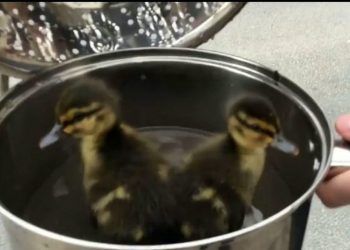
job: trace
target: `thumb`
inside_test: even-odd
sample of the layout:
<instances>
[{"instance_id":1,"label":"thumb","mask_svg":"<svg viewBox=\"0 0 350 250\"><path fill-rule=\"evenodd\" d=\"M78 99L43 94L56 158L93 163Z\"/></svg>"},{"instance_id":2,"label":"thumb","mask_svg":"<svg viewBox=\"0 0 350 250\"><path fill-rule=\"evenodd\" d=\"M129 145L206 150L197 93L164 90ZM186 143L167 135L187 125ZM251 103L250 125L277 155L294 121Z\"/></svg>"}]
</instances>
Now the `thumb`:
<instances>
[{"instance_id":1,"label":"thumb","mask_svg":"<svg viewBox=\"0 0 350 250\"><path fill-rule=\"evenodd\" d=\"M343 139L349 141L350 143L350 114L347 114L339 116L337 120L336 121L335 127L338 134L339 133L341 137L342 136Z\"/></svg>"}]
</instances>

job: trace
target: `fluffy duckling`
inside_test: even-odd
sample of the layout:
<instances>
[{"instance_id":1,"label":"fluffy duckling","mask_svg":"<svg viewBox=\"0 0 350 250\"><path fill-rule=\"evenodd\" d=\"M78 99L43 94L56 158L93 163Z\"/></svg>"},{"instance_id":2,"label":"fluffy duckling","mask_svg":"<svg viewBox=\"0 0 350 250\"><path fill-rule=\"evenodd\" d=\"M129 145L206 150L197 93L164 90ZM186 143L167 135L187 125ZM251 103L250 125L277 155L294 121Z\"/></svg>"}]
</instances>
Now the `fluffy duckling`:
<instances>
[{"instance_id":1,"label":"fluffy duckling","mask_svg":"<svg viewBox=\"0 0 350 250\"><path fill-rule=\"evenodd\" d=\"M256 186L262 174L265 164L266 150L269 145L274 146L287 153L297 153L297 148L281 136L280 125L276 112L270 102L262 97L249 95L240 99L230 108L227 123L227 132L210 139L193 152L187 160L183 169L179 172L175 182L175 188L179 202L183 204L181 218L181 231L186 240L195 240L215 236L241 229L246 211L251 206Z\"/></svg>"},{"instance_id":2,"label":"fluffy duckling","mask_svg":"<svg viewBox=\"0 0 350 250\"><path fill-rule=\"evenodd\" d=\"M60 128L63 132L80 140L80 147L84 170L83 179L83 185L98 226L105 234L113 236L118 243L131 244L152 244L172 241L173 233L168 230L172 229L175 204L173 196L169 195L168 174L168 168L166 163L153 147L132 128L121 121L117 94L112 90L108 89L104 83L96 79L87 78L71 84L63 93L56 107L56 116L59 124L54 131Z\"/></svg>"}]
</instances>

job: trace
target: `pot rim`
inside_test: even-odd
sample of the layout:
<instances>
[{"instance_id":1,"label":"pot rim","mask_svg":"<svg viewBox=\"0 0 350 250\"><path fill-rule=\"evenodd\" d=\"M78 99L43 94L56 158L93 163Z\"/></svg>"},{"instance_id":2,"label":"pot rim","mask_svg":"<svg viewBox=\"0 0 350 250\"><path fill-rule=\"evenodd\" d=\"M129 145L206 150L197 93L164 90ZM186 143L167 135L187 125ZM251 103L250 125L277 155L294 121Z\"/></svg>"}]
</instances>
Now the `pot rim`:
<instances>
[{"instance_id":1,"label":"pot rim","mask_svg":"<svg viewBox=\"0 0 350 250\"><path fill-rule=\"evenodd\" d=\"M286 78L283 81L288 81L288 85L290 85L298 91L309 98L314 108L318 109L319 115L323 116L325 122L328 127L321 127L319 123L313 123L318 129L318 131L326 133L329 138L329 150L328 154L325 149L325 139L321 138L323 143L322 149L323 157L320 163L320 168L311 186L299 198L283 209L262 221L243 229L233 232L217 236L199 240L172 244L148 245L127 245L102 243L85 240L63 235L41 228L26 221L7 210L0 204L0 215L24 229L41 236L72 245L95 249L116 250L133 249L137 250L141 249L148 250L168 250L184 248L190 248L214 244L219 242L231 240L235 238L243 236L263 228L268 224L276 222L285 218L291 214L305 202L314 192L317 187L323 179L330 165L334 146L334 136L331 131L329 122L320 106L316 103L312 97L294 83ZM139 51L143 52L148 51L187 52L190 54L185 58L191 59L190 52L205 55L218 56L244 63L255 70L265 75L267 71L272 74L276 72L263 65L247 59L225 53L201 49L183 48L135 48L97 54L89 55L75 59L69 61L42 71L37 75L22 82L21 85L25 86L27 82L38 80L50 73L56 74L67 70L67 65L73 64L74 67L80 67L74 65L74 63L83 61L90 58L101 57L108 54L113 54L117 55L130 52L135 53L136 57ZM9 94L14 92L15 88L7 93L0 101L0 106L6 101L7 97L11 98ZM314 111L309 114L309 119L315 116ZM304 106L311 106L302 99ZM288 88L296 95L295 91ZM318 136L325 137L322 133ZM320 121L319 116L315 120ZM293 99L294 103L297 100ZM167 56L163 54L160 56ZM35 87L31 86L29 89ZM217 59L212 61L218 61Z\"/></svg>"}]
</instances>

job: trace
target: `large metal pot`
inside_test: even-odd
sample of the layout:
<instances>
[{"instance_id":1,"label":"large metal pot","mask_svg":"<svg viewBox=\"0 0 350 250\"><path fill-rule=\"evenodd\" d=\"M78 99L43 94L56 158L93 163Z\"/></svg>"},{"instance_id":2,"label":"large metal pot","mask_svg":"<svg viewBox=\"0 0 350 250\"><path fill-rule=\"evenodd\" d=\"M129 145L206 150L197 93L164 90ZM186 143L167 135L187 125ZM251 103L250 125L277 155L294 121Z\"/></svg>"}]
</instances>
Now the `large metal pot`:
<instances>
[{"instance_id":1,"label":"large metal pot","mask_svg":"<svg viewBox=\"0 0 350 250\"><path fill-rule=\"evenodd\" d=\"M13 250L30 250L53 249L57 250L120 249L300 249L309 212L310 198L316 187L324 177L332 158L334 143L332 132L323 113L315 102L299 87L277 72L246 60L221 54L189 49L149 49L128 50L85 57L60 65L24 82L8 93L0 102L0 212ZM237 94L250 91L267 96L275 105L282 122L283 131L301 150L300 156L295 158L269 148L266 169L259 184L253 205L263 213L265 219L256 224L235 232L203 240L169 245L145 246L131 246L102 243L89 228L80 186L79 161L74 143L67 139L41 151L37 144L54 122L53 107L68 80L91 74L105 79L111 87L119 90L123 96L122 111L127 122L143 131L162 129L163 134L173 130L189 133L188 137L203 138L196 131L219 132L225 130L225 112L227 106ZM347 165L340 158L336 165Z\"/></svg>"}]
</instances>

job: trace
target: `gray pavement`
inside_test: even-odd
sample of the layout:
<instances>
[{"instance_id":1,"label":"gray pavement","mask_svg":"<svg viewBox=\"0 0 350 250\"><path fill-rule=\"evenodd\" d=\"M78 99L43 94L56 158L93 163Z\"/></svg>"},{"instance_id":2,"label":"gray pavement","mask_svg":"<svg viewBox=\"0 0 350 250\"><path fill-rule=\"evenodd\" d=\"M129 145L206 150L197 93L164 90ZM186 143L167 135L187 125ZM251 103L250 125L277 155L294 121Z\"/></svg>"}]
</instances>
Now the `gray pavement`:
<instances>
[{"instance_id":1,"label":"gray pavement","mask_svg":"<svg viewBox=\"0 0 350 250\"><path fill-rule=\"evenodd\" d=\"M200 48L223 52L239 56L258 62L275 69L298 84L317 101L329 119L332 123L339 114L350 111L350 3L257 3L253 2L246 5L236 18L226 26L211 40L204 44ZM350 206L333 210L325 208L315 196L314 196L303 249L308 250L350 250ZM0 250L5 250L6 242L4 245L0 227Z\"/></svg>"},{"instance_id":2,"label":"gray pavement","mask_svg":"<svg viewBox=\"0 0 350 250\"><path fill-rule=\"evenodd\" d=\"M200 48L228 53L255 61L277 70L282 74L294 81L316 100L332 123L339 114L350 111L350 3L258 3L254 2L246 5L238 15L211 40L204 44ZM350 206L335 210L325 208L320 202L318 198L314 196L303 249L308 250L350 250Z\"/></svg>"}]
</instances>

